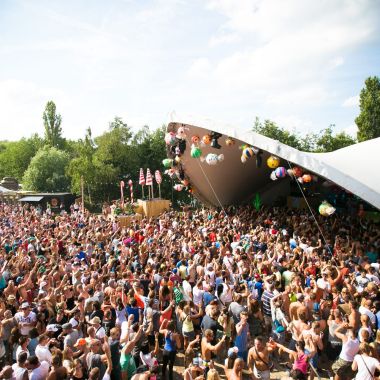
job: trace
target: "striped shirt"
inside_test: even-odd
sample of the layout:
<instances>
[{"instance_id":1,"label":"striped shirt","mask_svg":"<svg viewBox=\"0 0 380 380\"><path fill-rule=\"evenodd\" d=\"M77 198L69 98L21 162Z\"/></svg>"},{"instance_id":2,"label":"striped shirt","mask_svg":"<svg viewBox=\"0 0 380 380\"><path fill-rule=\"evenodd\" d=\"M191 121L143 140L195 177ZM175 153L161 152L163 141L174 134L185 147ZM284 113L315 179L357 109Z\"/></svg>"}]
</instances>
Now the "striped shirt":
<instances>
[{"instance_id":1,"label":"striped shirt","mask_svg":"<svg viewBox=\"0 0 380 380\"><path fill-rule=\"evenodd\" d=\"M263 311L264 315L271 317L272 313L271 312L271 300L274 296L274 293L273 293L266 290L263 293L261 298L263 306Z\"/></svg>"}]
</instances>

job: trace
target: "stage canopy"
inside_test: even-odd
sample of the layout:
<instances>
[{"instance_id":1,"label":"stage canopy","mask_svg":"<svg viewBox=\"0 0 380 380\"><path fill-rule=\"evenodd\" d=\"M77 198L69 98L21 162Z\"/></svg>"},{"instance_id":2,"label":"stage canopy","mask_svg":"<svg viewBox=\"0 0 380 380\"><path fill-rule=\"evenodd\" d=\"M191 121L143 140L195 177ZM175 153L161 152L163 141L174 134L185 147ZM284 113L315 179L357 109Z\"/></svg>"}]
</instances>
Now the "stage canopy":
<instances>
[{"instance_id":1,"label":"stage canopy","mask_svg":"<svg viewBox=\"0 0 380 380\"><path fill-rule=\"evenodd\" d=\"M323 180L327 183L335 184L356 195L380 210L380 138L367 141L329 153L310 153L302 152L277 141L251 131L215 122L208 119L199 119L191 117L182 117L172 114L167 130L177 133L179 127L184 127L186 136L186 150L180 158L181 166L193 189L195 195L206 204L217 206L235 204L243 201L256 192L263 192L277 185L281 192L280 181L290 181L289 177L273 182L270 177L272 170L266 164L267 159L273 154L281 159L280 166L289 169L295 166L303 168L305 173L318 176L319 180ZM216 149L208 145L198 144L202 151L202 157L206 157L209 153L224 154L224 160L216 163L216 165L210 165L198 158L191 158L192 135L201 137L216 131L224 136L217 139L222 148ZM242 151L239 147L244 144L262 151L262 167L257 167L255 156L242 163L241 159ZM235 144L228 146L225 141L228 136L235 140Z\"/></svg>"}]
</instances>

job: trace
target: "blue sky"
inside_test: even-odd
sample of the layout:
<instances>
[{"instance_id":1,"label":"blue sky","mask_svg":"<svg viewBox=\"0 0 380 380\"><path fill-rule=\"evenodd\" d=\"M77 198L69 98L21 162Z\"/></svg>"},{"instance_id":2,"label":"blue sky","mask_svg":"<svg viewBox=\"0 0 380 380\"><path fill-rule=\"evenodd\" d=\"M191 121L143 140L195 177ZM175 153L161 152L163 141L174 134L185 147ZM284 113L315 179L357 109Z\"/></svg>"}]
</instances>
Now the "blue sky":
<instances>
[{"instance_id":1,"label":"blue sky","mask_svg":"<svg viewBox=\"0 0 380 380\"><path fill-rule=\"evenodd\" d=\"M202 116L248 128L253 124L255 116L274 120L284 127L302 132L319 130L333 123L337 129L355 133L354 120L359 111L358 95L366 77L380 74L380 2L375 0L321 0L317 1L291 0L138 0L59 0L0 0L0 121L1 139L15 139L35 133L43 134L42 113L47 100L54 100L63 119L62 127L65 137L76 138L83 137L87 127L91 126L95 135L102 133L114 116L120 116L131 126L138 128L146 124L155 129L167 121L173 109L178 114Z\"/></svg>"}]
</instances>

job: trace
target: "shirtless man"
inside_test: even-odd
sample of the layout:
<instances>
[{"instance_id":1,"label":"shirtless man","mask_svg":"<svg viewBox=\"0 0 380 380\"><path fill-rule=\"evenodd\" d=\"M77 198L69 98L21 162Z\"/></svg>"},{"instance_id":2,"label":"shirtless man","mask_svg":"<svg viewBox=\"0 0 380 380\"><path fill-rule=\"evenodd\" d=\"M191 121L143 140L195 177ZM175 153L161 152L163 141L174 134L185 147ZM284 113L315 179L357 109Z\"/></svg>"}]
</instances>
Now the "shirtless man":
<instances>
[{"instance_id":1,"label":"shirtless man","mask_svg":"<svg viewBox=\"0 0 380 380\"><path fill-rule=\"evenodd\" d=\"M303 302L304 300L304 296L302 293L298 293L297 296L297 301L291 303L289 307L289 312L291 321L292 320L298 320L298 311L306 307L304 306Z\"/></svg>"},{"instance_id":2,"label":"shirtless man","mask_svg":"<svg viewBox=\"0 0 380 380\"><path fill-rule=\"evenodd\" d=\"M204 367L208 368L212 357L212 353L215 353L219 351L222 347L226 338L225 334L220 341L217 344L213 345L210 343L213 341L214 337L213 331L209 329L206 329L204 333L204 337L202 339L201 344L201 348L203 363Z\"/></svg>"},{"instance_id":3,"label":"shirtless man","mask_svg":"<svg viewBox=\"0 0 380 380\"><path fill-rule=\"evenodd\" d=\"M307 316L305 312L299 312L298 315L298 319L293 321L289 324L288 329L292 334L292 338L289 344L289 348L292 350L295 350L295 344L296 342L301 340L302 338L302 334L303 330L308 329L309 329L309 327L307 323Z\"/></svg>"},{"instance_id":4,"label":"shirtless man","mask_svg":"<svg viewBox=\"0 0 380 380\"><path fill-rule=\"evenodd\" d=\"M355 301L350 301L349 304L349 310L350 312L348 316L349 326L356 332L358 331L360 324L360 314L358 310L359 306L357 302Z\"/></svg>"},{"instance_id":5,"label":"shirtless man","mask_svg":"<svg viewBox=\"0 0 380 380\"><path fill-rule=\"evenodd\" d=\"M264 339L259 336L254 339L254 346L249 350L248 355L248 368L252 369L252 371L255 377L264 380L270 380L270 372L271 368L270 364L269 355L273 350L273 347L269 344L264 344Z\"/></svg>"},{"instance_id":6,"label":"shirtless man","mask_svg":"<svg viewBox=\"0 0 380 380\"><path fill-rule=\"evenodd\" d=\"M230 372L228 379L231 380L242 380L243 378L243 373L244 363L243 359L239 358L236 358L232 369Z\"/></svg>"}]
</instances>

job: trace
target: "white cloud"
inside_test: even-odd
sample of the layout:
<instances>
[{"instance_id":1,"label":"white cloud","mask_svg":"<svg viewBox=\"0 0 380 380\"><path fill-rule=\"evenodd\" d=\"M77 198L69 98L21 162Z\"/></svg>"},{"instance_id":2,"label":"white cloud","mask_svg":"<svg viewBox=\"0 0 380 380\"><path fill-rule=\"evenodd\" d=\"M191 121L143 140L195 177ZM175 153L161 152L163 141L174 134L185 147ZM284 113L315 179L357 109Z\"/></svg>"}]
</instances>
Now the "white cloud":
<instances>
[{"instance_id":1,"label":"white cloud","mask_svg":"<svg viewBox=\"0 0 380 380\"><path fill-rule=\"evenodd\" d=\"M273 121L277 123L280 127L284 128L290 131L298 132L303 134L309 132L313 130L313 124L310 120L306 120L299 117L295 115L279 115L273 117Z\"/></svg>"},{"instance_id":2,"label":"white cloud","mask_svg":"<svg viewBox=\"0 0 380 380\"><path fill-rule=\"evenodd\" d=\"M353 125L350 125L342 130L344 132L354 137L356 137L358 130L357 125L355 124L351 124Z\"/></svg>"},{"instance_id":3,"label":"white cloud","mask_svg":"<svg viewBox=\"0 0 380 380\"><path fill-rule=\"evenodd\" d=\"M346 1L332 2L305 2L294 0L277 1L273 0L242 0L238 2L231 0L210 0L208 4L208 9L218 12L225 18L225 23L211 39L217 41L220 36L222 42L229 34L245 42L243 47L222 57L216 64L214 79L218 85L231 91L245 91L250 88L252 93L260 94L260 99L272 103L286 105L291 103L300 105L309 104L314 101L319 104L332 99L336 93L330 88L331 69L338 70L344 63L346 55L353 49L374 37L377 26L376 12L371 9L371 1L367 0L359 2Z\"/></svg>"},{"instance_id":4,"label":"white cloud","mask_svg":"<svg viewBox=\"0 0 380 380\"><path fill-rule=\"evenodd\" d=\"M355 96L352 96L344 100L343 104L341 105L344 107L358 107L359 105L359 99L360 99L359 95Z\"/></svg>"},{"instance_id":5,"label":"white cloud","mask_svg":"<svg viewBox=\"0 0 380 380\"><path fill-rule=\"evenodd\" d=\"M60 106L59 112L70 107L70 100L66 98L62 91L55 88L41 87L32 82L17 80L8 80L0 82L0 102L3 111L0 114L0 128L9 139L16 139L36 133L43 135L44 131L42 117L44 106L50 100L54 99Z\"/></svg>"},{"instance_id":6,"label":"white cloud","mask_svg":"<svg viewBox=\"0 0 380 380\"><path fill-rule=\"evenodd\" d=\"M198 58L192 62L188 70L188 75L191 77L204 77L210 74L211 66L211 65L210 61L206 58Z\"/></svg>"}]
</instances>

